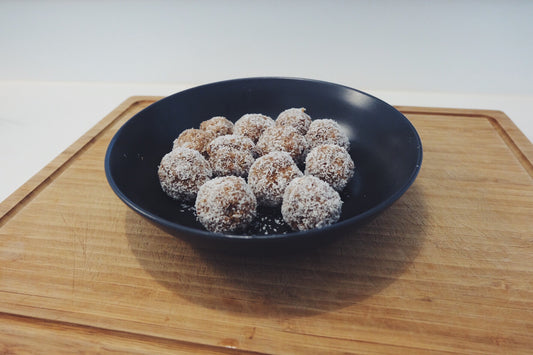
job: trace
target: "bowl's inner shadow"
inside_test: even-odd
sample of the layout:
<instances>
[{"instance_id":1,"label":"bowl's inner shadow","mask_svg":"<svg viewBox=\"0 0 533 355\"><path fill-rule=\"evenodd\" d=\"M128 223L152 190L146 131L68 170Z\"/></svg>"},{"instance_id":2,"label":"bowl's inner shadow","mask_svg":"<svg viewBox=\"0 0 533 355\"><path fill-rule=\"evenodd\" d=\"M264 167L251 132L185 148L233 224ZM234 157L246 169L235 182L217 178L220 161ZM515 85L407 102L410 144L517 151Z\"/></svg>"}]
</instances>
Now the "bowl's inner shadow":
<instances>
[{"instance_id":1,"label":"bowl's inner shadow","mask_svg":"<svg viewBox=\"0 0 533 355\"><path fill-rule=\"evenodd\" d=\"M190 301L212 309L221 309L246 315L298 315L303 316L342 308L375 294L389 285L404 272L418 254L424 239L424 221L426 214L423 198L415 183L400 200L367 225L350 232L335 241L321 248L277 256L242 256L225 254L193 247L184 241L163 232L130 210L126 218L127 235L131 249L141 264L156 280L175 293Z\"/></svg>"}]
</instances>

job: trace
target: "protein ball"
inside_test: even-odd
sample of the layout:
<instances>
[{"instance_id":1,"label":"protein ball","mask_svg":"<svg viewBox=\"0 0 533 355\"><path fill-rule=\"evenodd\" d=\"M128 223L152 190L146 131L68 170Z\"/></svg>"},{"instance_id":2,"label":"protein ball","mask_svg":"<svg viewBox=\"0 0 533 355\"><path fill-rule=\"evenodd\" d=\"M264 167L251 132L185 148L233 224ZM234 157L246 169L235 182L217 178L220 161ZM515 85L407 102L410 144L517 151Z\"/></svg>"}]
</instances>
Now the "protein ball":
<instances>
[{"instance_id":1,"label":"protein ball","mask_svg":"<svg viewBox=\"0 0 533 355\"><path fill-rule=\"evenodd\" d=\"M283 198L281 210L284 221L294 230L308 230L322 227L333 224L339 220L341 213L342 205L342 201L338 193L327 183L314 176L309 175L293 179L286 189Z\"/></svg>"},{"instance_id":2,"label":"protein ball","mask_svg":"<svg viewBox=\"0 0 533 355\"><path fill-rule=\"evenodd\" d=\"M208 145L207 150L208 155L211 155L215 153L220 149L228 147L244 151L250 152L252 155L257 156L257 152L256 145L250 138L244 136L234 135L225 135L216 138Z\"/></svg>"},{"instance_id":3,"label":"protein ball","mask_svg":"<svg viewBox=\"0 0 533 355\"><path fill-rule=\"evenodd\" d=\"M226 176L233 175L243 177L247 177L249 169L256 159L249 153L235 149L229 148L219 150L216 154L209 157L209 161L213 170L213 176Z\"/></svg>"},{"instance_id":4,"label":"protein ball","mask_svg":"<svg viewBox=\"0 0 533 355\"><path fill-rule=\"evenodd\" d=\"M222 116L216 116L200 123L200 129L204 131L213 134L214 138L225 135L231 135L233 132L234 124L226 118Z\"/></svg>"},{"instance_id":5,"label":"protein ball","mask_svg":"<svg viewBox=\"0 0 533 355\"><path fill-rule=\"evenodd\" d=\"M306 108L290 108L280 113L277 118L275 122L279 126L291 126L297 129L300 134L305 135L307 132L312 121L311 117L305 113Z\"/></svg>"},{"instance_id":6,"label":"protein ball","mask_svg":"<svg viewBox=\"0 0 533 355\"><path fill-rule=\"evenodd\" d=\"M262 114L254 113L252 114L246 114L241 117L235 122L234 127L234 134L239 135L245 136L249 138L255 143L259 140L260 137L267 128L275 125L275 121L270 117Z\"/></svg>"},{"instance_id":7,"label":"protein ball","mask_svg":"<svg viewBox=\"0 0 533 355\"><path fill-rule=\"evenodd\" d=\"M317 146L325 144L335 144L349 150L350 146L349 138L348 137L337 122L331 119L320 119L312 121L305 136L309 145L309 150Z\"/></svg>"},{"instance_id":8,"label":"protein ball","mask_svg":"<svg viewBox=\"0 0 533 355\"><path fill-rule=\"evenodd\" d=\"M337 191L342 191L354 174L354 162L348 153L345 148L339 146L334 144L326 144L315 147L311 150L307 156L305 162L305 174L315 176L328 183Z\"/></svg>"},{"instance_id":9,"label":"protein ball","mask_svg":"<svg viewBox=\"0 0 533 355\"><path fill-rule=\"evenodd\" d=\"M303 162L307 153L308 145L305 137L301 134L292 126L277 126L266 129L257 143L257 148L261 156L274 151L284 151L290 154L296 163Z\"/></svg>"},{"instance_id":10,"label":"protein ball","mask_svg":"<svg viewBox=\"0 0 533 355\"><path fill-rule=\"evenodd\" d=\"M271 207L280 206L282 201L284 191L290 182L295 178L303 175L289 154L285 152L276 151L263 156L257 159L251 167L248 176L248 182L257 199L259 205Z\"/></svg>"},{"instance_id":11,"label":"protein ball","mask_svg":"<svg viewBox=\"0 0 533 355\"><path fill-rule=\"evenodd\" d=\"M224 177L218 177L211 180L202 185L198 192L195 206L197 217L201 224L209 231L221 233L238 232L246 229L256 216L257 203L256 198L248 185L243 178L234 176L228 176Z\"/></svg>"},{"instance_id":12,"label":"protein ball","mask_svg":"<svg viewBox=\"0 0 533 355\"><path fill-rule=\"evenodd\" d=\"M183 131L173 143L173 149L180 147L193 149L198 151L204 155L206 155L206 149L209 143L213 140L214 136L210 133L199 129L195 129L191 128Z\"/></svg>"},{"instance_id":13,"label":"protein ball","mask_svg":"<svg viewBox=\"0 0 533 355\"><path fill-rule=\"evenodd\" d=\"M225 176L232 175L246 177L251 166L254 162L257 155L256 146L249 138L243 136L231 135L226 135L215 138L208 146L207 151L209 159L214 176Z\"/></svg>"},{"instance_id":14,"label":"protein ball","mask_svg":"<svg viewBox=\"0 0 533 355\"><path fill-rule=\"evenodd\" d=\"M164 192L169 196L177 200L182 200L186 202L194 201L200 186L210 179L212 175L212 171L210 166L206 159L196 150L179 147L164 155L158 168L158 174L161 186Z\"/></svg>"}]
</instances>

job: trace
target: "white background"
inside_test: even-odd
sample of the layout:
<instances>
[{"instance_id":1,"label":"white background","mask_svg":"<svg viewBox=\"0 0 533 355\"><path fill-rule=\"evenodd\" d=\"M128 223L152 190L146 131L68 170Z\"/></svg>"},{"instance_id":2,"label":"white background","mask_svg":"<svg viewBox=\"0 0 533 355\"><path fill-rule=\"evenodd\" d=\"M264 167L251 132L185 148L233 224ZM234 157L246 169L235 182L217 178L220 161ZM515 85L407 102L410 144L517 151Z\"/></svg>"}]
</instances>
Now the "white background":
<instances>
[{"instance_id":1,"label":"white background","mask_svg":"<svg viewBox=\"0 0 533 355\"><path fill-rule=\"evenodd\" d=\"M533 141L533 20L533 1L437 1L108 1L0 1L0 196L2 200L130 95L167 95L191 86L230 78L273 75L311 78L335 82L367 91L394 105L408 105L496 109L504 111Z\"/></svg>"}]
</instances>

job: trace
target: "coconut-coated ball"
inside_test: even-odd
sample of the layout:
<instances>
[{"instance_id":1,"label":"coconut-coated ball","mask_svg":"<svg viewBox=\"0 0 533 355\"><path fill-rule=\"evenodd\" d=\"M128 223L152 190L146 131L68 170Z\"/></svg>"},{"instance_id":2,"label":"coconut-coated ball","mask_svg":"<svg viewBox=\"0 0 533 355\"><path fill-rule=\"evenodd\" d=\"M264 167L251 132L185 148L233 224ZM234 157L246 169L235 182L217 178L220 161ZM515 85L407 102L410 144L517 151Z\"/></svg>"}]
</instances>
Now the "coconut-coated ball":
<instances>
[{"instance_id":1,"label":"coconut-coated ball","mask_svg":"<svg viewBox=\"0 0 533 355\"><path fill-rule=\"evenodd\" d=\"M284 151L290 154L294 161L297 163L303 162L308 150L308 145L305 137L301 134L292 126L276 126L266 129L257 143L257 148L261 156L274 151Z\"/></svg>"},{"instance_id":2,"label":"coconut-coated ball","mask_svg":"<svg viewBox=\"0 0 533 355\"><path fill-rule=\"evenodd\" d=\"M326 144L336 144L348 150L350 149L350 144L348 136L337 122L331 119L319 119L312 121L305 136L309 146L309 150L319 145Z\"/></svg>"},{"instance_id":3,"label":"coconut-coated ball","mask_svg":"<svg viewBox=\"0 0 533 355\"><path fill-rule=\"evenodd\" d=\"M233 134L233 130L234 124L225 117L221 116L216 116L204 121L200 125L200 129L204 131L212 134L215 138L220 136Z\"/></svg>"},{"instance_id":4,"label":"coconut-coated ball","mask_svg":"<svg viewBox=\"0 0 533 355\"><path fill-rule=\"evenodd\" d=\"M226 135L215 138L208 146L207 151L209 162L215 176L225 176L232 175L246 177L251 166L255 160L257 153L255 144L248 137L235 135Z\"/></svg>"},{"instance_id":5,"label":"coconut-coated ball","mask_svg":"<svg viewBox=\"0 0 533 355\"><path fill-rule=\"evenodd\" d=\"M306 108L291 108L286 110L285 110L279 114L274 123L278 126L291 126L297 129L300 134L305 135L307 132L312 121L311 117L306 113L305 114Z\"/></svg>"},{"instance_id":6,"label":"coconut-coated ball","mask_svg":"<svg viewBox=\"0 0 533 355\"><path fill-rule=\"evenodd\" d=\"M212 175L212 171L210 166L206 159L196 150L180 147L178 147L165 155L162 159L158 168L158 175L163 191L172 198L186 202L194 201L200 186L210 179Z\"/></svg>"},{"instance_id":7,"label":"coconut-coated ball","mask_svg":"<svg viewBox=\"0 0 533 355\"><path fill-rule=\"evenodd\" d=\"M258 201L259 205L274 207L281 205L282 200L285 189L292 180L303 175L289 154L285 152L275 151L257 159L251 167L248 176L248 182Z\"/></svg>"},{"instance_id":8,"label":"coconut-coated ball","mask_svg":"<svg viewBox=\"0 0 533 355\"><path fill-rule=\"evenodd\" d=\"M243 178L234 176L226 176L212 179L201 186L196 199L195 206L197 217L201 224L208 230L213 232L224 233L240 232L246 229L254 219L256 215L257 203L256 198L250 187Z\"/></svg>"},{"instance_id":9,"label":"coconut-coated ball","mask_svg":"<svg viewBox=\"0 0 533 355\"><path fill-rule=\"evenodd\" d=\"M333 144L326 144L315 147L311 150L307 156L305 162L305 174L315 176L328 183L337 191L342 191L354 174L354 163L351 157L344 147Z\"/></svg>"},{"instance_id":10,"label":"coconut-coated ball","mask_svg":"<svg viewBox=\"0 0 533 355\"><path fill-rule=\"evenodd\" d=\"M284 221L294 230L307 230L324 227L332 224L338 221L340 217L342 208L342 201L339 194L327 183L313 176L306 175L292 180L287 187L284 193L281 210Z\"/></svg>"},{"instance_id":11,"label":"coconut-coated ball","mask_svg":"<svg viewBox=\"0 0 533 355\"><path fill-rule=\"evenodd\" d=\"M211 133L198 129L191 128L185 130L174 140L173 145L173 149L180 147L188 148L196 150L203 154L205 157L207 147L210 142L215 138Z\"/></svg>"},{"instance_id":12,"label":"coconut-coated ball","mask_svg":"<svg viewBox=\"0 0 533 355\"><path fill-rule=\"evenodd\" d=\"M254 113L246 114L242 116L235 122L234 127L234 134L239 135L245 136L249 138L255 143L259 140L260 137L267 128L275 125L275 121L270 117L262 114Z\"/></svg>"}]
</instances>

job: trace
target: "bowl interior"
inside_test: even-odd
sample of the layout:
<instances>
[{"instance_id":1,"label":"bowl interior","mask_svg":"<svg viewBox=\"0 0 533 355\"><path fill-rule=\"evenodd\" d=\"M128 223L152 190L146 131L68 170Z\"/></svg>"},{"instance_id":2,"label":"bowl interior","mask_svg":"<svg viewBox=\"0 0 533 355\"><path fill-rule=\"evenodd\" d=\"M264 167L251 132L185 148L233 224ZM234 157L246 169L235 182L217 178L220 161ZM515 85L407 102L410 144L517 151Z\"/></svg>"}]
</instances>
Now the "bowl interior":
<instances>
[{"instance_id":1,"label":"bowl interior","mask_svg":"<svg viewBox=\"0 0 533 355\"><path fill-rule=\"evenodd\" d=\"M275 119L280 112L291 107L305 107L307 112L313 119L324 118L334 118L346 130L351 142L350 154L356 165L356 175L343 192L343 213L338 224L355 223L381 211L401 196L414 180L421 164L422 148L417 132L406 118L390 105L365 93L347 87L325 82L301 79L269 78L253 78L226 81L193 88L170 96L151 105L130 119L117 133L110 143L106 157L106 174L111 187L124 202L141 214L166 227L191 233L208 234L196 220L191 209L167 197L160 187L157 174L157 168L163 155L170 151L174 139L185 129L198 127L201 122L214 116L224 116L233 122L245 113L263 113Z\"/></svg>"}]
</instances>

